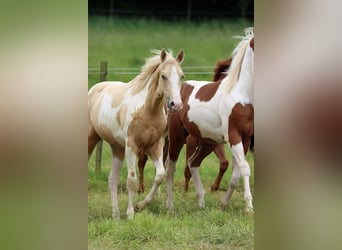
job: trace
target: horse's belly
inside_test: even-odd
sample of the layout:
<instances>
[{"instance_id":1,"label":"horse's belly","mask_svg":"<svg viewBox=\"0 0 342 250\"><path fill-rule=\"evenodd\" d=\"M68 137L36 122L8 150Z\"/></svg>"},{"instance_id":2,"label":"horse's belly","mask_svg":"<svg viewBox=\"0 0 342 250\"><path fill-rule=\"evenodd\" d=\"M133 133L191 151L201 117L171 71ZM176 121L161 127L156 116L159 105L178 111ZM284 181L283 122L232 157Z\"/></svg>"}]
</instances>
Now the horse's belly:
<instances>
[{"instance_id":1,"label":"horse's belly","mask_svg":"<svg viewBox=\"0 0 342 250\"><path fill-rule=\"evenodd\" d=\"M125 136L124 131L121 130L123 129L118 129L110 128L107 126L103 124L98 124L95 128L96 131L99 136L106 141L111 145L114 145L124 147L125 145Z\"/></svg>"},{"instance_id":2,"label":"horse's belly","mask_svg":"<svg viewBox=\"0 0 342 250\"><path fill-rule=\"evenodd\" d=\"M210 139L218 143L220 143L224 142L224 137L222 129L222 125L220 117L217 112L215 112L212 110L204 108L201 108L197 110L195 109L189 110L188 115L189 121L196 124L200 133L202 138L205 138Z\"/></svg>"}]
</instances>

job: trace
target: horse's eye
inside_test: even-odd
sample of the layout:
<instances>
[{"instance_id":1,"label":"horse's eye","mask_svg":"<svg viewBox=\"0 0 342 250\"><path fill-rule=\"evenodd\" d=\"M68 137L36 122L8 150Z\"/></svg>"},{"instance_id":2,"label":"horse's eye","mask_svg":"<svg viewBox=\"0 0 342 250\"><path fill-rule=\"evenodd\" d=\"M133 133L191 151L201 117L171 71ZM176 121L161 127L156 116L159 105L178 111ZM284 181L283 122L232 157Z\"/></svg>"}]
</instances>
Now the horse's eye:
<instances>
[{"instance_id":1,"label":"horse's eye","mask_svg":"<svg viewBox=\"0 0 342 250\"><path fill-rule=\"evenodd\" d=\"M182 74L181 79L184 79L185 76L183 75Z\"/></svg>"},{"instance_id":2,"label":"horse's eye","mask_svg":"<svg viewBox=\"0 0 342 250\"><path fill-rule=\"evenodd\" d=\"M162 79L167 80L167 77L165 75L161 75Z\"/></svg>"}]
</instances>

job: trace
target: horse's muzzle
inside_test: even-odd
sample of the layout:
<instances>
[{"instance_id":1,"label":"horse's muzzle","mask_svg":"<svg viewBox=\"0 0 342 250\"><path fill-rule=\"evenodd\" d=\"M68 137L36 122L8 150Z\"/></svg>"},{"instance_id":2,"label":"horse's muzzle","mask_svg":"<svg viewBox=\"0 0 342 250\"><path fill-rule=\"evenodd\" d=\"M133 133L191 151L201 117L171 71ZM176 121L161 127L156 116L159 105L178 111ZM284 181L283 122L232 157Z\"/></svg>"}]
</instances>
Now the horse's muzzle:
<instances>
[{"instance_id":1,"label":"horse's muzzle","mask_svg":"<svg viewBox=\"0 0 342 250\"><path fill-rule=\"evenodd\" d=\"M168 100L167 105L168 108L170 112L178 112L183 106L182 101L178 101Z\"/></svg>"}]
</instances>

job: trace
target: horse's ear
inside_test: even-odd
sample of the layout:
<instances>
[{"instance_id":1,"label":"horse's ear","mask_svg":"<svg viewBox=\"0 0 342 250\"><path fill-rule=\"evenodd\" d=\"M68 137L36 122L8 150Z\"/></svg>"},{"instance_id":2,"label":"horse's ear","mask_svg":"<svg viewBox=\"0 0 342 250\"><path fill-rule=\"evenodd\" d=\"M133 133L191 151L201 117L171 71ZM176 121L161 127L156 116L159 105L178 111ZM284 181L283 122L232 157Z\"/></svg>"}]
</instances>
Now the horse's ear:
<instances>
[{"instance_id":1,"label":"horse's ear","mask_svg":"<svg viewBox=\"0 0 342 250\"><path fill-rule=\"evenodd\" d=\"M250 46L253 50L254 52L254 36L250 41Z\"/></svg>"},{"instance_id":2,"label":"horse's ear","mask_svg":"<svg viewBox=\"0 0 342 250\"><path fill-rule=\"evenodd\" d=\"M165 62L163 61L165 60L167 55L165 49L162 49L160 53L161 62Z\"/></svg>"},{"instance_id":3,"label":"horse's ear","mask_svg":"<svg viewBox=\"0 0 342 250\"><path fill-rule=\"evenodd\" d=\"M184 52L182 48L178 53L176 59L176 61L180 64L183 62L185 54L184 56Z\"/></svg>"}]
</instances>

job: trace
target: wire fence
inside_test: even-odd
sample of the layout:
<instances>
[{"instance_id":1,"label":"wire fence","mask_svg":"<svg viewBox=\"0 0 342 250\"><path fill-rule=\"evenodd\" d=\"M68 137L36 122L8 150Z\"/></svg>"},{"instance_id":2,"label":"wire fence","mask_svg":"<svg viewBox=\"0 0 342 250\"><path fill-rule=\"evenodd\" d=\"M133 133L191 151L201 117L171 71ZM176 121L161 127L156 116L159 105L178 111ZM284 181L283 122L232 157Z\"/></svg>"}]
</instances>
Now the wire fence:
<instances>
[{"instance_id":1,"label":"wire fence","mask_svg":"<svg viewBox=\"0 0 342 250\"><path fill-rule=\"evenodd\" d=\"M214 66L183 66L182 68L185 75L212 75L213 73ZM108 68L106 74L109 75L136 75L140 73L141 68ZM88 68L88 75L99 75L100 73L100 68Z\"/></svg>"}]
</instances>

